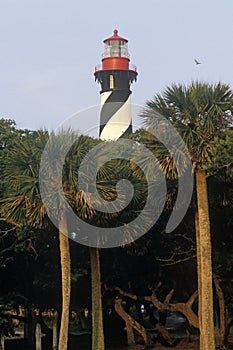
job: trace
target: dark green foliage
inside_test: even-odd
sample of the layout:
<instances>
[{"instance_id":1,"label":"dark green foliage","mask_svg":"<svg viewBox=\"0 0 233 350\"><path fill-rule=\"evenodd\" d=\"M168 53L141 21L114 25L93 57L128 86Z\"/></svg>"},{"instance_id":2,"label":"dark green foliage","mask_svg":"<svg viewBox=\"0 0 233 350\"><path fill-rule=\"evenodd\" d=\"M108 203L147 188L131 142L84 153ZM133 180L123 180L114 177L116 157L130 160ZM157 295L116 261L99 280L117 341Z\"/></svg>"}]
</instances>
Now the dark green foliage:
<instances>
[{"instance_id":1,"label":"dark green foliage","mask_svg":"<svg viewBox=\"0 0 233 350\"><path fill-rule=\"evenodd\" d=\"M1 293L0 322L6 331L11 331L11 320L8 316L7 310L23 304L37 306L42 309L51 308L60 309L60 269L57 231L50 222L43 207L40 196L38 181L41 154L48 139L48 133L43 131L17 130L14 121L2 119L0 137L0 184L1 188L0 257L0 289ZM233 199L232 172L233 156L232 107L232 96L228 86L217 84L213 86L208 84L193 83L189 88L177 84L166 90L164 95L156 95L154 101L148 101L143 118L154 111L148 125L153 127L156 113L161 113L177 127L188 146L192 157L207 171L213 251L213 269L220 276L230 316L233 314L232 285L233 248L232 233L233 226L232 213ZM149 287L163 281L159 296L162 300L171 288L175 289L174 300L182 301L187 299L196 288L195 231L193 215L194 211L193 201L180 226L170 234L165 233L165 226L177 197L177 170L168 152L162 143L144 129L139 129L130 138L145 145L158 159L164 172L167 176L167 196L163 213L158 221L147 234L124 248L116 248L101 251L103 282L112 287L118 286L142 296L150 293ZM80 162L91 149L103 141L80 135L68 153L63 168L63 187L67 200L73 209L83 220L105 227L114 227L123 225L139 215L145 204L148 189L145 177L138 164L117 158L107 162L99 170L97 177L97 188L102 197L111 204L118 194L116 184L123 177L129 180L134 186L134 195L132 201L125 209L111 216L93 210L85 202L85 197L81 195L77 179ZM88 248L71 241L72 273L72 291L71 306L74 311L86 306L90 308L90 265ZM199 99L193 88L201 90L204 98ZM92 198L92 188L88 187L86 195ZM108 301L107 292L104 296L106 308ZM211 93L213 87L216 91Z\"/></svg>"}]
</instances>

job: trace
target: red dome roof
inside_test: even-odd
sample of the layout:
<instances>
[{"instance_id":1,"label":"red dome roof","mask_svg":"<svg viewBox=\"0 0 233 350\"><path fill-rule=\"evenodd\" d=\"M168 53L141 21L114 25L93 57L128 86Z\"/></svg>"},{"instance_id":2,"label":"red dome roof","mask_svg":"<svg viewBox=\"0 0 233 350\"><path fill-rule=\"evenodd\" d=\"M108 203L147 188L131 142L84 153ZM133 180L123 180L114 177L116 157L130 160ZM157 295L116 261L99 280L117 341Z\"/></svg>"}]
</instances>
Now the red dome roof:
<instances>
[{"instance_id":1,"label":"red dome roof","mask_svg":"<svg viewBox=\"0 0 233 350\"><path fill-rule=\"evenodd\" d=\"M118 36L118 31L116 28L114 31L114 35L108 38L103 41L105 43L109 41L116 40L121 41L128 42L128 40L122 37Z\"/></svg>"}]
</instances>

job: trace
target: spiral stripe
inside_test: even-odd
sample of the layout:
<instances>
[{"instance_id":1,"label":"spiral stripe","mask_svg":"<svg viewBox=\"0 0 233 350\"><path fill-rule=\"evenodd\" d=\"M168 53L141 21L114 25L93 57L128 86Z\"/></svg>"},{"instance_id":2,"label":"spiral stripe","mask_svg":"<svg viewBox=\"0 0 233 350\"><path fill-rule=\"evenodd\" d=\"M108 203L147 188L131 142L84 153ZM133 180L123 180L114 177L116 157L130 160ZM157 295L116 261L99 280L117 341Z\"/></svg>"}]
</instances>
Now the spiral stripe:
<instances>
[{"instance_id":1,"label":"spiral stripe","mask_svg":"<svg viewBox=\"0 0 233 350\"><path fill-rule=\"evenodd\" d=\"M101 92L101 101L100 124L100 129L99 138L106 140L116 140L122 137L126 134L132 132L131 107L130 100L131 90L115 90L111 91Z\"/></svg>"}]
</instances>

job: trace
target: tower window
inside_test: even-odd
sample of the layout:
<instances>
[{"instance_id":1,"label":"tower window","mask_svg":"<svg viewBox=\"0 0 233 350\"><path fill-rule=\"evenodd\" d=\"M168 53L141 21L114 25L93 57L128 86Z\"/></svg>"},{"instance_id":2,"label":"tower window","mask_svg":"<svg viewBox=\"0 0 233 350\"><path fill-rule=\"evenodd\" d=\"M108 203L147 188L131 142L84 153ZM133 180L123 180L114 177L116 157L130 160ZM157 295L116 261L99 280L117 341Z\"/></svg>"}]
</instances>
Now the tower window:
<instances>
[{"instance_id":1,"label":"tower window","mask_svg":"<svg viewBox=\"0 0 233 350\"><path fill-rule=\"evenodd\" d=\"M110 89L113 89L114 87L114 79L113 75L111 75L109 76L110 80Z\"/></svg>"}]
</instances>

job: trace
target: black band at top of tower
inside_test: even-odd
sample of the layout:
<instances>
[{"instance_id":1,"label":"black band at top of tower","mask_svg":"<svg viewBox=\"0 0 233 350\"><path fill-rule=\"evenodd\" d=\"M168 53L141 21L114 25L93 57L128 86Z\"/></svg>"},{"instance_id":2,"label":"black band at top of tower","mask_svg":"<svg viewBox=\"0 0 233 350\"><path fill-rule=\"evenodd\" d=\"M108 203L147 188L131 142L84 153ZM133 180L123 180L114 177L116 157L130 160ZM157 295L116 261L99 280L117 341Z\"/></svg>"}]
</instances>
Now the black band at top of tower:
<instances>
[{"instance_id":1,"label":"black band at top of tower","mask_svg":"<svg viewBox=\"0 0 233 350\"><path fill-rule=\"evenodd\" d=\"M101 89L100 93L112 90L129 90L130 92L130 86L133 81L136 81L137 77L137 73L136 71L126 70L102 70L100 71L96 71L95 74L95 78L101 85Z\"/></svg>"}]
</instances>

